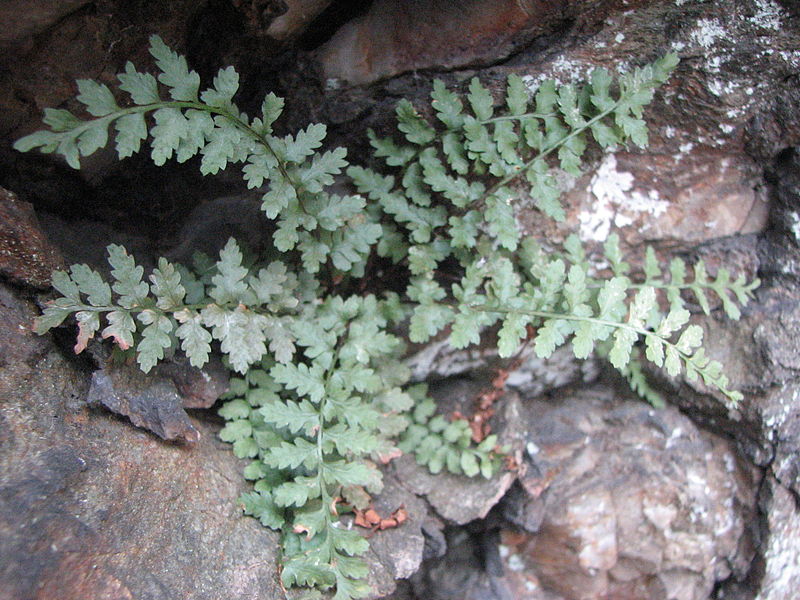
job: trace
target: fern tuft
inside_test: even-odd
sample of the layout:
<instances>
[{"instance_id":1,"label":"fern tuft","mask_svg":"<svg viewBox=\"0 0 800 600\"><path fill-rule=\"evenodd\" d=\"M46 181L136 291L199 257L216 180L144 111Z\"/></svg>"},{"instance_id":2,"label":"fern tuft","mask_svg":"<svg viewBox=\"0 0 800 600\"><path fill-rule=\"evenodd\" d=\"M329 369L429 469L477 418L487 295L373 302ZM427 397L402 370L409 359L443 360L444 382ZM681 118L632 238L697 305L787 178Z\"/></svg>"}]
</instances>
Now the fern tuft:
<instances>
[{"instance_id":1,"label":"fern tuft","mask_svg":"<svg viewBox=\"0 0 800 600\"><path fill-rule=\"evenodd\" d=\"M588 149L648 144L644 109L678 63L675 54L620 76L596 68L586 83L560 86L546 80L531 94L519 76L511 75L500 100L474 78L463 95L434 80L429 120L407 99L396 105L397 135L384 138L366 132L378 165L350 165L346 149L325 146L326 126L315 123L284 137L273 133L285 101L271 93L264 98L259 115L251 119L234 104L240 78L232 67L220 70L209 89L200 90L200 77L156 35L150 49L158 74L152 75L127 62L115 90L91 80L79 80L77 100L85 107L86 119L56 108L44 111L47 128L16 141L16 150L61 154L72 168L113 139L120 160L135 154L147 140L155 165L198 157L201 173L210 175L239 164L247 186L262 193L262 211L275 223L271 241L281 260L248 259L232 239L215 260L198 255L194 265L175 265L163 258L149 275L122 246L109 245L110 282L85 264L52 274L56 297L34 324L41 335L73 316L78 325L76 353L100 335L131 355L145 372L179 350L198 368L218 351L235 374L219 413L227 422L219 434L247 464L242 474L254 487L239 499L244 512L283 534L283 585L334 589L337 600L367 596L366 538L339 524L340 515L365 508L382 486L380 466L406 451L432 471L490 478L503 464L495 435L474 443L468 421L439 416L423 385L410 386L400 331L419 344L443 333L455 349L478 343L485 328L497 328L499 356L510 357L528 342L542 358L569 343L577 359L600 353L627 378L633 389L656 406L662 401L643 375L642 360L704 382L737 401L720 364L704 355L701 327L691 323L687 297L708 314L712 292L727 316L736 320L758 284L721 269L712 279L701 261L689 268L678 257L664 270L648 248L643 274L633 273L613 235L603 248L612 276L595 276L579 239L572 235L558 252L548 252L523 234L516 218L521 205L535 206L545 218L565 219L555 170L578 176ZM376 257L409 273L404 293L367 294ZM347 195L331 192L333 182L351 187Z\"/></svg>"}]
</instances>

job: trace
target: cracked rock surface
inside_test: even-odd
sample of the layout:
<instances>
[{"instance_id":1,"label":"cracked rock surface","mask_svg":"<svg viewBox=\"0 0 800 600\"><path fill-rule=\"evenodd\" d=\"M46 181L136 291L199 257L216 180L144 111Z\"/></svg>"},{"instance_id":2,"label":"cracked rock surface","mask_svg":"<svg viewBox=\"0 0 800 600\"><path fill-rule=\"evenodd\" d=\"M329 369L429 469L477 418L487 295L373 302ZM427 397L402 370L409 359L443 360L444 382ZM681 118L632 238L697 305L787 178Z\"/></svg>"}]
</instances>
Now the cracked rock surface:
<instances>
[{"instance_id":1,"label":"cracked rock surface","mask_svg":"<svg viewBox=\"0 0 800 600\"><path fill-rule=\"evenodd\" d=\"M488 480L431 475L407 456L386 467L386 487L374 505L383 516L403 506L409 517L402 527L371 534L369 561L373 598L583 600L795 600L800 584L800 345L800 49L800 8L790 0L646 0L478 2L375 0L327 40L301 37L338 3L325 0L215 0L144 3L119 0L11 2L0 7L0 83L0 203L0 368L0 600L177 599L279 598L277 536L241 514L235 498L246 488L240 463L216 437L220 423L200 409L185 415L171 387L168 429L188 433L194 445L168 443L87 401L94 365L63 352L65 331L41 339L31 333L35 291L62 260L102 267L104 245L123 242L146 265L165 251L184 259L200 244L213 252L231 232L256 240L265 228L237 172L201 180L192 164L156 169L139 156L118 164L110 153L98 154L77 174L52 157L11 152L12 141L38 127L44 106L72 107L76 77L110 82L128 60L144 63L148 36L156 32L188 57L205 81L230 62L242 73L241 107L252 115L267 90L287 97L285 132L318 120L328 125L332 142L347 145L355 162L369 161L366 126L388 135L394 103L405 96L424 112L434 76L461 91L476 74L500 98L499 88L512 71L534 88L545 77L570 82L597 66L630 68L675 50L682 64L647 112L651 146L591 153L582 177L559 176L569 215L562 226L543 221L520 194L517 215L527 234L554 245L575 231L591 246L618 231L635 267L648 242L665 262L675 254L763 279L762 286L738 322L696 314L712 356L720 360L746 399L735 409L700 385L651 373L673 407L658 412L621 393L600 362L579 363L568 350L547 361L527 360L511 377L491 426L510 445L518 468ZM415 351L414 377L434 381L441 413L470 412L476 395L504 364L484 347L453 353L435 342ZM193 406L209 406L215 391L198 391Z\"/></svg>"}]
</instances>

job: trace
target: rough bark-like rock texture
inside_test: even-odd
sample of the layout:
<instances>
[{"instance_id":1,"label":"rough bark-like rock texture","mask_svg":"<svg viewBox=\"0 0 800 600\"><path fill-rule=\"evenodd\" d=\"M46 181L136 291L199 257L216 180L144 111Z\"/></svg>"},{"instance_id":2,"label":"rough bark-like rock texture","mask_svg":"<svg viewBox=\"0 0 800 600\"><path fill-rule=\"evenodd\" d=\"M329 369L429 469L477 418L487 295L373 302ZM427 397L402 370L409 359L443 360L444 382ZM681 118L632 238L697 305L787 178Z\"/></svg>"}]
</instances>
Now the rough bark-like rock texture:
<instances>
[{"instance_id":1,"label":"rough bark-like rock texture","mask_svg":"<svg viewBox=\"0 0 800 600\"><path fill-rule=\"evenodd\" d=\"M525 598L526 573L537 574L543 586L568 598L640 597L652 599L700 600L709 597L716 582L732 577L741 581L746 576L753 554L752 532L747 530L755 513L754 469L741 466L734 446L720 438L700 432L691 422L674 410L655 411L639 403L609 402L608 396L583 394L550 407L535 402L530 405L529 457L532 467L521 479L522 487L532 498L519 514L527 524L537 517L542 518L536 534L511 549L527 568L522 571L508 569L519 598Z\"/></svg>"},{"instance_id":2,"label":"rough bark-like rock texture","mask_svg":"<svg viewBox=\"0 0 800 600\"><path fill-rule=\"evenodd\" d=\"M736 446L720 437L703 432L675 409L656 411L640 403L618 398L608 389L600 387L562 396L557 402L527 400L519 405L512 396L503 400L516 413L507 422L522 434L515 437L526 449L519 471L519 482L501 504L481 537L500 529L502 540L499 557L488 551L478 561L462 548L454 548L443 558L433 562L415 582L420 597L445 598L449 597L583 600L613 598L701 600L709 597L716 583L728 579L745 580L753 557L758 472L737 458ZM439 511L441 502L429 493L427 497ZM450 483L445 489L470 489Z\"/></svg>"},{"instance_id":3,"label":"rough bark-like rock texture","mask_svg":"<svg viewBox=\"0 0 800 600\"><path fill-rule=\"evenodd\" d=\"M204 421L193 421L201 440L192 448L167 444L106 412L91 410L84 401L88 385L87 373L73 361L66 360L47 338L40 338L29 331L35 308L4 287L0 288L0 546L0 599L5 600L84 600L88 598L154 600L280 597L277 578L277 537L252 519L241 518L236 499L245 487L244 480L233 476L242 466L215 436L216 427Z\"/></svg>"},{"instance_id":4,"label":"rough bark-like rock texture","mask_svg":"<svg viewBox=\"0 0 800 600\"><path fill-rule=\"evenodd\" d=\"M87 161L85 172L71 173L58 158L11 153L11 141L39 127L41 110L48 105L74 109L75 78L111 81L127 60L148 65L147 37L155 32L184 53L208 84L218 68L233 61L242 73L241 106L253 115L267 90L287 96L286 131L322 120L356 163L370 161L364 128L390 133L393 105L403 96L425 111L433 76L462 91L475 74L499 96L507 74L519 73L533 91L546 76L565 83L581 79L595 66L628 69L674 50L683 62L646 113L651 146L592 153L583 177L558 177L567 197L568 220L559 226L540 219L522 189L516 206L527 233L555 245L572 231L597 246L615 230L636 259L647 241L666 259L677 253L765 280L741 321L697 316L712 354L746 396L736 409L700 385L652 373L687 416L614 399L606 387L586 393L563 387L596 377L598 363L580 364L566 351L547 363L530 360L507 380L524 394L500 401L492 426L512 444L520 468L489 481L431 476L407 456L387 468L386 489L374 502L381 515L404 505L410 518L402 527L371 536L370 578L376 597L570 600L574 598L794 600L800 587L800 462L800 309L800 142L800 9L790 0L629 0L542 2L468 2L376 0L364 17L346 26L315 52L284 51L329 3L324 0L220 0L149 3L114 0L21 3L13 0L0 6L0 184L34 204L45 232L70 262L103 263L101 248L111 241L123 242L149 265L155 248L186 258L199 242L218 247L229 229L250 236L262 226L246 210L239 172L201 181L193 164L155 171L143 157L117 165L109 152ZM0 600L64 598L278 598L276 536L240 515L241 465L215 437L216 425L194 417L189 421L201 437L193 447L167 444L125 420L86 405L92 366L58 352L50 339L31 335L34 307L4 287L0 290ZM479 383L442 385L442 412L469 411L488 371L506 366L483 348L453 354L434 344L416 354L416 377L438 379L472 371ZM48 266L15 215L5 219L23 244L22 262L0 268L18 284L42 285ZM124 235L146 226L150 238ZM396 577L414 579L393 592Z\"/></svg>"},{"instance_id":5,"label":"rough bark-like rock texture","mask_svg":"<svg viewBox=\"0 0 800 600\"><path fill-rule=\"evenodd\" d=\"M16 195L0 187L0 274L14 281L41 288L49 287L51 271L65 267L64 259L59 251L44 235L32 206L28 203L19 200Z\"/></svg>"}]
</instances>

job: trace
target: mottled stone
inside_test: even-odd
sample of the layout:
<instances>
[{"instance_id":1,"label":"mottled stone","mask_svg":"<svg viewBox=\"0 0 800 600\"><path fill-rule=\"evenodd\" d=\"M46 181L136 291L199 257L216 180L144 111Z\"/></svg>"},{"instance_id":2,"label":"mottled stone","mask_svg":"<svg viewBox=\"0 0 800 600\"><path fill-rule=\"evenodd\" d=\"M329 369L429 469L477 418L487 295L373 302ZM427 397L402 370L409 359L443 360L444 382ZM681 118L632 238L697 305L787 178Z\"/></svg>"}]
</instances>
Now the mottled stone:
<instances>
[{"instance_id":1,"label":"mottled stone","mask_svg":"<svg viewBox=\"0 0 800 600\"><path fill-rule=\"evenodd\" d=\"M15 281L42 288L49 287L52 271L65 268L64 260L57 248L52 245L42 231L32 205L18 199L15 194L0 187L0 274L10 278Z\"/></svg>"},{"instance_id":2,"label":"mottled stone","mask_svg":"<svg viewBox=\"0 0 800 600\"><path fill-rule=\"evenodd\" d=\"M0 600L61 598L67 600L135 598L139 600L249 598L280 598L281 590L277 577L278 537L253 519L242 517L236 499L247 486L240 474L243 465L215 435L218 426L196 420L191 423L202 435L192 449L165 443L104 411L92 411L83 400L88 389L87 373L65 359L48 338L35 336L28 327L36 309L0 287L0 436L0 582Z\"/></svg>"},{"instance_id":3,"label":"mottled stone","mask_svg":"<svg viewBox=\"0 0 800 600\"><path fill-rule=\"evenodd\" d=\"M756 600L793 600L797 595L797 591L800 587L800 553L797 548L798 539L800 539L800 513L797 508L797 497L777 483L772 478L768 478L761 495L762 510L767 516L769 534L764 541L764 573Z\"/></svg>"},{"instance_id":4,"label":"mottled stone","mask_svg":"<svg viewBox=\"0 0 800 600\"><path fill-rule=\"evenodd\" d=\"M451 68L497 61L542 33L549 33L563 18L563 8L575 2L548 3L537 0L502 0L489 3L478 0L467 0L455 4L447 0L376 0L365 15L345 25L319 52L319 60L326 78L342 79L355 84L364 84L412 70L428 68Z\"/></svg>"},{"instance_id":5,"label":"mottled stone","mask_svg":"<svg viewBox=\"0 0 800 600\"><path fill-rule=\"evenodd\" d=\"M721 438L699 431L691 421L673 409L657 411L640 403L620 400L607 390L598 388L577 393L554 404L537 401L526 403L522 414L528 432L525 468L519 479L525 493L507 497L503 510L517 523L529 522L537 530L535 534L505 533L504 559L506 577L515 598L542 599L542 590L551 590L567 600L613 598L700 600L708 598L716 582L729 578L744 579L753 555L749 525L755 512L755 474L738 459L734 447Z\"/></svg>"},{"instance_id":6,"label":"mottled stone","mask_svg":"<svg viewBox=\"0 0 800 600\"><path fill-rule=\"evenodd\" d=\"M289 0L286 4L286 12L274 19L267 30L267 35L277 40L286 41L302 33L313 19L317 17L321 13L331 4L331 0Z\"/></svg>"}]
</instances>

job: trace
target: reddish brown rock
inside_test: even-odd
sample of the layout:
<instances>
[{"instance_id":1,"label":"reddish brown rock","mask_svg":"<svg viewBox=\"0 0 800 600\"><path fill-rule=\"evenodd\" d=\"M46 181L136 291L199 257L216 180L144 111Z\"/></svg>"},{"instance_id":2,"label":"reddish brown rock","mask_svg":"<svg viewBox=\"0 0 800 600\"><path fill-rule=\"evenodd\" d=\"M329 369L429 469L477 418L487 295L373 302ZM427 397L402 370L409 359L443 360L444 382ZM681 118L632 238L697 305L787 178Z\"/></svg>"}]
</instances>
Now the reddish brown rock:
<instances>
[{"instance_id":1,"label":"reddish brown rock","mask_svg":"<svg viewBox=\"0 0 800 600\"><path fill-rule=\"evenodd\" d=\"M506 575L516 598L542 598L530 589L549 589L567 600L617 598L700 600L708 598L716 582L729 578L744 579L753 555L751 524L756 502L755 473L738 459L735 448L721 438L701 432L691 421L673 409L656 411L640 403L619 401L605 390L583 391L554 405L533 401L524 414L528 426L526 472L520 479L527 504L519 506L519 498L506 508L521 526L535 525L536 533L529 536L507 535L505 553Z\"/></svg>"},{"instance_id":2,"label":"reddish brown rock","mask_svg":"<svg viewBox=\"0 0 800 600\"><path fill-rule=\"evenodd\" d=\"M510 394L501 401L507 404L499 422L517 432L509 436L524 450L519 459L518 480L485 521L447 531L448 553L425 564L421 573L412 579L417 596L434 600L504 598L523 600L604 600L608 599L705 600L720 582L745 582L754 555L755 523L758 472L739 458L735 446L721 437L700 430L676 409L655 410L643 404L619 397L613 390L600 385L561 395L557 400L527 399L520 403ZM466 519L480 498L474 483L451 479L425 495L437 512L449 511ZM420 478L404 468L404 480L416 487ZM442 387L459 398L468 385ZM781 561L791 557L787 547Z\"/></svg>"},{"instance_id":3,"label":"reddish brown rock","mask_svg":"<svg viewBox=\"0 0 800 600\"><path fill-rule=\"evenodd\" d=\"M274 19L271 23L267 31L267 35L277 40L284 41L291 39L304 31L310 22L326 9L331 4L331 0L290 0L286 5L286 12Z\"/></svg>"},{"instance_id":4,"label":"reddish brown rock","mask_svg":"<svg viewBox=\"0 0 800 600\"><path fill-rule=\"evenodd\" d=\"M5 48L38 34L55 24L58 20L89 3L89 0L39 0L33 3L26 0L6 0L0 7L0 22L4 23L0 31L0 48Z\"/></svg>"},{"instance_id":5,"label":"reddish brown rock","mask_svg":"<svg viewBox=\"0 0 800 600\"><path fill-rule=\"evenodd\" d=\"M495 2L471 0L454 3L447 0L377 0L365 16L345 25L319 52L319 60L326 77L346 80L354 84L364 84L412 70L431 68L450 68L494 62L541 34L550 32L564 17L564 10L575 1L550 3L537 0L502 0Z\"/></svg>"},{"instance_id":6,"label":"reddish brown rock","mask_svg":"<svg viewBox=\"0 0 800 600\"><path fill-rule=\"evenodd\" d=\"M28 327L36 309L0 286L0 548L0 599L83 600L89 598L184 599L217 600L234 596L241 598L280 597L281 591L277 578L277 536L253 519L242 517L236 498L248 487L239 474L243 464L216 437L216 426L193 419L192 424L202 435L193 449L165 443L104 411L91 410L84 401L88 386L86 373L59 353L48 338L36 336Z\"/></svg>"},{"instance_id":7,"label":"reddish brown rock","mask_svg":"<svg viewBox=\"0 0 800 600\"><path fill-rule=\"evenodd\" d=\"M41 288L49 287L52 271L65 268L64 260L58 249L51 244L41 230L38 220L31 205L18 199L15 194L0 187L0 274L22 283Z\"/></svg>"},{"instance_id":8,"label":"reddish brown rock","mask_svg":"<svg viewBox=\"0 0 800 600\"><path fill-rule=\"evenodd\" d=\"M220 425L194 417L185 420L198 435L195 445L167 443L106 411L91 409L85 400L90 387L88 374L57 350L49 336L37 336L29 329L36 308L0 284L0 549L0 600L84 600L91 599L206 600L284 598L279 581L279 536L242 513L237 498L250 487L240 473L244 465L216 435ZM386 475L384 492L373 499L376 508L387 515L402 505L407 518L401 527L374 533L367 559L373 599L393 592L397 579L410 576L420 565L428 532L437 533L442 524L430 517L428 506L391 473ZM138 402L148 389L135 389L118 372L112 376L114 384L129 386L124 403Z\"/></svg>"}]
</instances>

